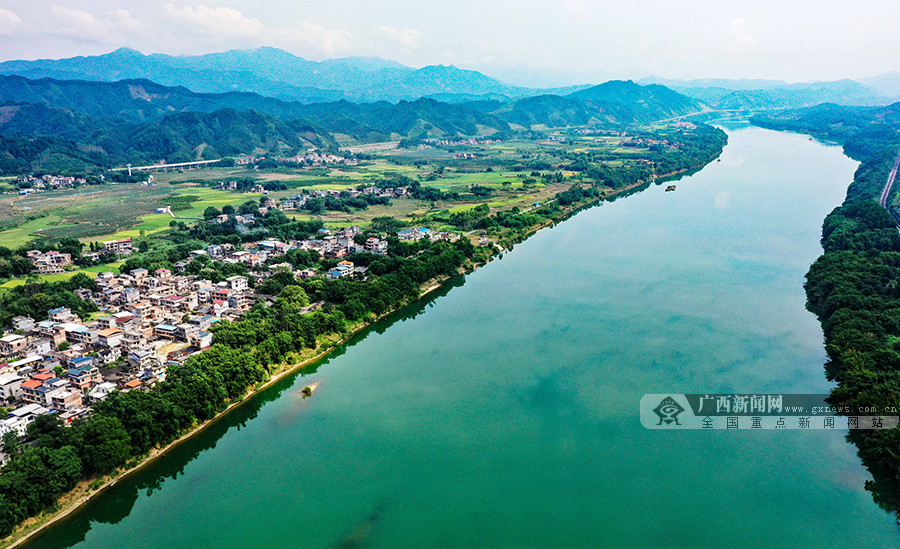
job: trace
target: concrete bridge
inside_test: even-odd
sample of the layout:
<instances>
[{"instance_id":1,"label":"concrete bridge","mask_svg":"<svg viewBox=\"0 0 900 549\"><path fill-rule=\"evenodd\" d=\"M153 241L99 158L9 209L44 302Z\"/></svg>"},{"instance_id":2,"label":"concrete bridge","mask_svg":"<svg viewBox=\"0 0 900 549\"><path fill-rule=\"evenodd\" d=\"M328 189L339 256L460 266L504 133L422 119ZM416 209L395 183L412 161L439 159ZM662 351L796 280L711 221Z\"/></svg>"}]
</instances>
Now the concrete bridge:
<instances>
[{"instance_id":1,"label":"concrete bridge","mask_svg":"<svg viewBox=\"0 0 900 549\"><path fill-rule=\"evenodd\" d=\"M110 169L109 171L128 171L129 175L132 175L132 170L145 171L164 171L184 169L193 169L198 168L221 161L223 159L217 159L213 160L210 160L187 162L167 164L159 164L143 166L137 166L127 165L127 167Z\"/></svg>"}]
</instances>

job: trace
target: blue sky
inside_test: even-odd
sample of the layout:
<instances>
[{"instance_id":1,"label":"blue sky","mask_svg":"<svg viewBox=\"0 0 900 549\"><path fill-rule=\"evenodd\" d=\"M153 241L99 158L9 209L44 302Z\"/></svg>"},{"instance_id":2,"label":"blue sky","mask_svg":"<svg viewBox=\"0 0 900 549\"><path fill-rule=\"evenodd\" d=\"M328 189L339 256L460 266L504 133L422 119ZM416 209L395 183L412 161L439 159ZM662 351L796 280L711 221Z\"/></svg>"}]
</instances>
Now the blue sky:
<instances>
[{"instance_id":1,"label":"blue sky","mask_svg":"<svg viewBox=\"0 0 900 549\"><path fill-rule=\"evenodd\" d=\"M604 1L580 0L404 0L375 2L359 0L246 0L187 2L118 0L1 0L0 5L0 58L6 60L100 54L124 45L148 53L193 54L266 45L279 47L309 59L363 55L395 59L407 65L453 64L506 78L523 80L527 74L563 84L609 77L657 75L672 78L777 78L792 81L819 80L866 76L900 69L900 34L893 24L900 20L900 2L874 1L857 4L820 0L735 2L698 0L690 3L652 0Z\"/></svg>"}]
</instances>

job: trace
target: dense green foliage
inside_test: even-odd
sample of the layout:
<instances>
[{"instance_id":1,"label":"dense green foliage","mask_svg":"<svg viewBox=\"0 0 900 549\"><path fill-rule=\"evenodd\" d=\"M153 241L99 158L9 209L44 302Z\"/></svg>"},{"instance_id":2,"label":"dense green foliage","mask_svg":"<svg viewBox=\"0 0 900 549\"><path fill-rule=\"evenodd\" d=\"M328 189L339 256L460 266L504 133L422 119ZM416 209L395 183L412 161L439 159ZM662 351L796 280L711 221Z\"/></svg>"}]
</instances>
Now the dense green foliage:
<instances>
[{"instance_id":1,"label":"dense green foliage","mask_svg":"<svg viewBox=\"0 0 900 549\"><path fill-rule=\"evenodd\" d=\"M839 383L830 396L832 404L857 409L861 407L894 408L900 403L900 283L900 236L895 218L877 203L900 145L899 121L893 112L894 106L875 109L838 107L834 105L823 106L756 119L760 124L772 128L804 131L843 142L847 154L862 160L844 203L828 215L823 224L822 244L825 252L810 268L805 286L809 308L818 315L822 323L829 360L826 366L826 377ZM900 429L851 431L850 439L856 444L864 463L876 480L867 484L877 502L900 512Z\"/></svg>"},{"instance_id":2,"label":"dense green foliage","mask_svg":"<svg viewBox=\"0 0 900 549\"><path fill-rule=\"evenodd\" d=\"M95 281L86 275L79 273L68 280L57 282L41 282L36 278L27 280L26 284L18 286L0 294L0 325L9 326L13 317L18 316L28 316L37 320L46 320L48 315L47 311L52 308L67 307L71 309L74 314L86 318L90 313L98 310L96 306L92 301L79 299L72 291L79 288L96 290L97 286Z\"/></svg>"}]
</instances>

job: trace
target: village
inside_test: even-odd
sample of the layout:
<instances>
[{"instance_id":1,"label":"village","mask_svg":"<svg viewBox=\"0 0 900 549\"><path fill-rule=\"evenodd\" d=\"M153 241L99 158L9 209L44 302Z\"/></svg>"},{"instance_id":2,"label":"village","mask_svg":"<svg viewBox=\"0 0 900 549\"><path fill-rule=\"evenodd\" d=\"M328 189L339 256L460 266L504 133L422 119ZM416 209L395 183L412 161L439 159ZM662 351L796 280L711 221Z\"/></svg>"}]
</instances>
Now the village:
<instances>
[{"instance_id":1,"label":"village","mask_svg":"<svg viewBox=\"0 0 900 549\"><path fill-rule=\"evenodd\" d=\"M96 277L97 290L80 289L75 292L78 298L92 301L100 311L91 319L80 318L65 306L49 310L47 320L40 321L24 316L15 317L0 339L0 396L3 406L12 409L0 423L0 436L12 431L24 436L27 426L41 414L55 414L66 424L91 412L91 405L108 397L114 391L148 390L166 377L166 369L211 346L214 338L209 328L218 322L239 320L258 299L272 305L276 297L255 292L252 288L277 272L288 271L299 280L313 277L366 279L367 269L343 258L360 253L387 254L388 240L376 237L360 238L358 225L334 231L322 229L312 238L287 242L265 240L238 245L212 244L203 249L194 250L172 270L136 268L124 273L101 272ZM216 283L185 272L189 264L200 256L227 264L246 264L247 276L235 275ZM33 250L27 253L37 273L60 273L73 262L70 254ZM297 269L280 257L294 249L314 251L322 258L340 261L327 270ZM460 236L419 227L402 230L395 234L401 242L424 239L454 241ZM123 257L135 251L131 239L103 241L98 252ZM239 223L254 223L252 214L237 217ZM303 312L319 309L323 303L312 303Z\"/></svg>"}]
</instances>

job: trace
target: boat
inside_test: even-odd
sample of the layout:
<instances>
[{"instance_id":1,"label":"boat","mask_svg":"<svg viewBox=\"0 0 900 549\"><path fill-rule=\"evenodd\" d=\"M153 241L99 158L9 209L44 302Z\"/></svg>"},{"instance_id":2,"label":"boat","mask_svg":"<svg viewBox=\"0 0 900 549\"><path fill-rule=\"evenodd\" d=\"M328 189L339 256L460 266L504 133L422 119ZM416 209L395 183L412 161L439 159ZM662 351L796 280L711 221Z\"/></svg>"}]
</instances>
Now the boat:
<instances>
[{"instance_id":1,"label":"boat","mask_svg":"<svg viewBox=\"0 0 900 549\"><path fill-rule=\"evenodd\" d=\"M668 185L665 190L666 192L670 192L676 190L676 185Z\"/></svg>"}]
</instances>

